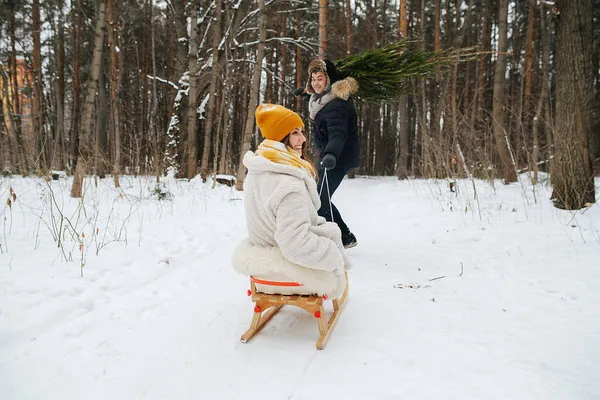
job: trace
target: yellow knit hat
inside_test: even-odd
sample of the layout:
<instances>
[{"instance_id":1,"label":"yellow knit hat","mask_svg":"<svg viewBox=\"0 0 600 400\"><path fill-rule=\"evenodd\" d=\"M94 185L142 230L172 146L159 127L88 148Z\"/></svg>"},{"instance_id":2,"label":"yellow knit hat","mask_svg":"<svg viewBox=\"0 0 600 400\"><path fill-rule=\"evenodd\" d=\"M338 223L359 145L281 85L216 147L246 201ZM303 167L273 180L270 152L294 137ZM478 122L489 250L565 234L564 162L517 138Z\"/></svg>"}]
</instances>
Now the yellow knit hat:
<instances>
[{"instance_id":1,"label":"yellow knit hat","mask_svg":"<svg viewBox=\"0 0 600 400\"><path fill-rule=\"evenodd\" d=\"M256 108L255 115L257 124L264 138L276 141L280 141L295 129L300 127L304 127L304 123L298 114L280 105L268 104L261 104Z\"/></svg>"}]
</instances>

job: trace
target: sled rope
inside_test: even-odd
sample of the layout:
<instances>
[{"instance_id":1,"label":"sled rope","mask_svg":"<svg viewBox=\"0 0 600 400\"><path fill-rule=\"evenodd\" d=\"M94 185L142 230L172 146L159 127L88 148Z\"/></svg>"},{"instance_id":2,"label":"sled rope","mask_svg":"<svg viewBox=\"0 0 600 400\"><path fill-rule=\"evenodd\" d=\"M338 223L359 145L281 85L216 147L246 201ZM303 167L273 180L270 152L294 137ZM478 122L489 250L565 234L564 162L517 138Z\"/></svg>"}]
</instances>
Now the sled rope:
<instances>
[{"instance_id":1,"label":"sled rope","mask_svg":"<svg viewBox=\"0 0 600 400\"><path fill-rule=\"evenodd\" d=\"M325 181L327 184L327 192L329 205L331 218L331 222L335 222L334 219L333 215L331 198L327 174L327 170L328 169L324 168L324 177L321 183L321 187L319 192L319 196L320 198L323 188L324 183L325 185Z\"/></svg>"}]
</instances>

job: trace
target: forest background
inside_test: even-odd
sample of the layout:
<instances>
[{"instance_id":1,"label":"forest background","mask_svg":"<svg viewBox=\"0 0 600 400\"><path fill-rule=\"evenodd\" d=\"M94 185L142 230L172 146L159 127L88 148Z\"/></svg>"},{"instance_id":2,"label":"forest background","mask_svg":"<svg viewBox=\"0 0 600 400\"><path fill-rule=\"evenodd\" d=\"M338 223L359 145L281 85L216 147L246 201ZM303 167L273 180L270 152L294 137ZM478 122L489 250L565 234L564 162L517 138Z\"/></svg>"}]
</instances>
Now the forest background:
<instances>
[{"instance_id":1,"label":"forest background","mask_svg":"<svg viewBox=\"0 0 600 400\"><path fill-rule=\"evenodd\" d=\"M539 171L550 172L555 206L576 209L595 202L593 176L600 166L600 0L236 0L190 1L140 0L0 0L0 166L5 174L50 175L51 171L64 171L74 176L71 196L81 198L84 176L112 177L118 187L120 174L151 174L159 180L170 169L179 177L234 175L240 190L245 172L240 157L261 140L254 122L254 110L259 102L274 102L298 111L309 121L305 106L291 91L306 84L308 62L316 56L336 60L403 39L412 40L411 51L473 47L473 58L438 71L432 79L411 81L412 92L384 104L356 100L361 146L361 167L354 173L362 175L453 179L465 177L515 182L524 171L537 183Z\"/></svg>"}]
</instances>

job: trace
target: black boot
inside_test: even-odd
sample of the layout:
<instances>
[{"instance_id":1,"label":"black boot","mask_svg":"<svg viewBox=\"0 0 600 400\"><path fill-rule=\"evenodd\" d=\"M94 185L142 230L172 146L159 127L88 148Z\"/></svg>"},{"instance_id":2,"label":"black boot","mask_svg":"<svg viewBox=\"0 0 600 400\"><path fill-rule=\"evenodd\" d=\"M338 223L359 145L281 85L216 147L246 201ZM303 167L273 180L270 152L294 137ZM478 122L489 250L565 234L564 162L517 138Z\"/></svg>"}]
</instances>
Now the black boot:
<instances>
[{"instance_id":1,"label":"black boot","mask_svg":"<svg viewBox=\"0 0 600 400\"><path fill-rule=\"evenodd\" d=\"M342 234L342 240L343 246L347 249L354 247L357 245L357 240L353 233L352 234L349 230L347 233Z\"/></svg>"}]
</instances>

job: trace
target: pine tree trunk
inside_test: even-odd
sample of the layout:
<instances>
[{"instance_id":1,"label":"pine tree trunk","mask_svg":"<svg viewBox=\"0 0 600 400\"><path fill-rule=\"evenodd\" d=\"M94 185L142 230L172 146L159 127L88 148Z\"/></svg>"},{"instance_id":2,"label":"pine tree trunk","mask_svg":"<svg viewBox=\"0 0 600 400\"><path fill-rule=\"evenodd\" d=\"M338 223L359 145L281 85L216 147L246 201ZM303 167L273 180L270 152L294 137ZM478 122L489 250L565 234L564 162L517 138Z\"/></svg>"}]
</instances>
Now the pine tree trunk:
<instances>
[{"instance_id":1,"label":"pine tree trunk","mask_svg":"<svg viewBox=\"0 0 600 400\"><path fill-rule=\"evenodd\" d=\"M228 105L228 102L231 101L230 90L232 90L230 67L227 62L228 56L228 49L226 49L224 55L226 59L225 68L225 82L226 84L223 90L221 111L220 115L222 119L222 125L221 144L218 168L214 169L219 173L227 173L227 159L229 152L228 153L229 133L229 113L225 112L225 107L232 107L232 105Z\"/></svg>"},{"instance_id":2,"label":"pine tree trunk","mask_svg":"<svg viewBox=\"0 0 600 400\"><path fill-rule=\"evenodd\" d=\"M257 106L261 75L262 71L261 67L265 52L266 30L266 25L265 4L264 0L258 0L259 8L259 41L255 65L253 75L246 121L240 154L236 183L236 189L240 191L243 190L243 184L245 176L245 167L243 164L243 158L246 152L250 150L250 146L254 129L254 112Z\"/></svg>"},{"instance_id":3,"label":"pine tree trunk","mask_svg":"<svg viewBox=\"0 0 600 400\"><path fill-rule=\"evenodd\" d=\"M379 34L377 14L377 0L373 0L372 17L373 37L374 41L373 42L375 47L379 45Z\"/></svg>"},{"instance_id":4,"label":"pine tree trunk","mask_svg":"<svg viewBox=\"0 0 600 400\"><path fill-rule=\"evenodd\" d=\"M149 94L148 81L148 52L148 48L151 41L147 34L142 36L140 43L141 64L138 75L141 98L139 104L140 106L138 131L136 130L137 140L142 144L137 156L136 167L140 169L136 173L142 173L149 167L145 161L150 158L149 149L152 145L152 140L149 139L149 113L148 100ZM148 0L143 0L143 9L141 18L144 31L149 33L150 29L148 16L149 12ZM196 2L190 2L193 4Z\"/></svg>"},{"instance_id":5,"label":"pine tree trunk","mask_svg":"<svg viewBox=\"0 0 600 400\"><path fill-rule=\"evenodd\" d=\"M440 30L440 0L435 0L434 21L434 49L437 51L441 49Z\"/></svg>"},{"instance_id":6,"label":"pine tree trunk","mask_svg":"<svg viewBox=\"0 0 600 400\"><path fill-rule=\"evenodd\" d=\"M110 93L112 136L112 143L113 160L112 171L115 187L119 188L120 184L119 177L120 173L121 153L120 105L120 80L121 71L119 59L123 60L119 50L119 24L118 1L114 0L108 0L108 39L110 50Z\"/></svg>"},{"instance_id":7,"label":"pine tree trunk","mask_svg":"<svg viewBox=\"0 0 600 400\"><path fill-rule=\"evenodd\" d=\"M400 181L408 178L408 169L409 139L409 128L410 120L409 115L408 98L407 94L400 97L398 106L399 120L398 122L399 126L399 148L397 152L398 156L396 175ZM400 36L403 38L408 38L407 21L406 0L400 0L399 19Z\"/></svg>"},{"instance_id":8,"label":"pine tree trunk","mask_svg":"<svg viewBox=\"0 0 600 400\"><path fill-rule=\"evenodd\" d=\"M13 107L11 102L10 85L8 82L11 79L6 74L4 69L0 69L0 78L1 82L0 87L2 90L0 93L0 97L2 104L2 111L4 115L3 120L6 127L7 135L7 144L3 145L3 149L8 151L10 153L4 155L9 161L14 173L18 168L18 156L17 133ZM4 135L0 135L0 140L3 140Z\"/></svg>"},{"instance_id":9,"label":"pine tree trunk","mask_svg":"<svg viewBox=\"0 0 600 400\"><path fill-rule=\"evenodd\" d=\"M286 89L285 82L287 81L288 63L288 59L287 46L285 42L281 42L281 72L280 77L281 81L279 85L279 103L285 107L289 107L289 97ZM288 37L287 24L287 12L281 12L281 33L282 37ZM281 4L281 11L287 11L287 0L283 0Z\"/></svg>"},{"instance_id":10,"label":"pine tree trunk","mask_svg":"<svg viewBox=\"0 0 600 400\"><path fill-rule=\"evenodd\" d=\"M345 7L345 13L346 35L346 55L350 55L352 47L352 25L351 14L352 16L351 2L350 0L346 0Z\"/></svg>"},{"instance_id":11,"label":"pine tree trunk","mask_svg":"<svg viewBox=\"0 0 600 400\"><path fill-rule=\"evenodd\" d=\"M296 68L295 83L295 87L298 88L302 83L302 76L303 72L302 63L302 54L300 46L296 46L295 64ZM296 22L296 39L300 40L302 36L302 21L301 14L297 11ZM302 108L302 100L300 96L296 97L295 109L298 113ZM310 77L306 78L310 80Z\"/></svg>"},{"instance_id":12,"label":"pine tree trunk","mask_svg":"<svg viewBox=\"0 0 600 400\"><path fill-rule=\"evenodd\" d=\"M209 91L209 98L206 110L206 118L204 128L204 138L200 173L203 181L206 181L208 173L208 166L210 157L211 143L211 133L213 129L213 124L216 105L216 97L217 85L220 79L219 50L219 44L221 41L221 23L222 17L221 0L215 0L215 17L213 23L213 33L212 60L211 81ZM215 151L214 157L217 157L217 152Z\"/></svg>"},{"instance_id":13,"label":"pine tree trunk","mask_svg":"<svg viewBox=\"0 0 600 400\"><path fill-rule=\"evenodd\" d=\"M545 6L540 3L539 8L542 46L541 47L542 73L540 87L540 93L536 110L532 125L532 135L533 145L532 158L533 178L532 180L534 184L538 182L539 165L540 157L540 151L539 128L542 117L543 110L547 103L549 88L548 76L549 72L549 33L547 30L546 19L547 19Z\"/></svg>"},{"instance_id":14,"label":"pine tree trunk","mask_svg":"<svg viewBox=\"0 0 600 400\"><path fill-rule=\"evenodd\" d=\"M496 62L494 75L493 102L493 131L500 158L502 175L505 183L516 182L517 180L515 165L509 147L509 138L504 126L505 121L504 114L505 103L504 105L506 60L507 40L507 26L508 0L499 0L498 29L498 52Z\"/></svg>"},{"instance_id":15,"label":"pine tree trunk","mask_svg":"<svg viewBox=\"0 0 600 400\"><path fill-rule=\"evenodd\" d=\"M432 177L431 169L429 141L429 134L427 124L427 109L425 83L423 80L419 80L419 88L418 92L419 102L419 128L418 132L420 136L420 140L419 140L421 147L420 160L421 164L420 171L422 176L427 177ZM419 5L419 26L420 50L425 51L425 0L420 0Z\"/></svg>"},{"instance_id":16,"label":"pine tree trunk","mask_svg":"<svg viewBox=\"0 0 600 400\"><path fill-rule=\"evenodd\" d=\"M527 39L525 60L524 67L524 85L525 89L524 93L523 110L522 118L525 126L523 131L528 132L527 127L529 123L530 115L530 106L534 64L534 51L533 47L534 33L534 10L536 6L536 0L529 0L528 22Z\"/></svg>"},{"instance_id":17,"label":"pine tree trunk","mask_svg":"<svg viewBox=\"0 0 600 400\"><path fill-rule=\"evenodd\" d=\"M215 119L217 124L214 137L214 145L213 167L212 171L215 176L218 172L218 168L220 152L221 137L225 135L223 131L223 124L221 120L223 114L225 109L226 103L225 89L222 85L219 89L219 96L217 96L217 100L219 104L218 111Z\"/></svg>"},{"instance_id":18,"label":"pine tree trunk","mask_svg":"<svg viewBox=\"0 0 600 400\"><path fill-rule=\"evenodd\" d=\"M490 57L484 54L479 57L478 73L479 71L477 90L477 103L476 107L477 123L481 124L483 117L483 113L485 109L485 93L487 66L487 61ZM486 52L490 47L491 30L490 17L489 13L491 12L490 1L492 0L484 0L482 7L482 16L483 24L481 36L481 43L479 49L482 52Z\"/></svg>"},{"instance_id":19,"label":"pine tree trunk","mask_svg":"<svg viewBox=\"0 0 600 400\"><path fill-rule=\"evenodd\" d=\"M79 157L80 123L80 103L81 93L80 70L80 63L81 49L80 51L82 21L81 14L81 0L77 0L72 2L73 43L73 55L72 59L73 71L73 105L72 112L71 131L69 136L71 145L70 160L70 164L69 169L73 174Z\"/></svg>"},{"instance_id":20,"label":"pine tree trunk","mask_svg":"<svg viewBox=\"0 0 600 400\"><path fill-rule=\"evenodd\" d=\"M152 80L152 99L150 107L149 120L149 135L152 139L152 145L154 165L153 166L157 184L160 180L161 170L160 146L160 138L158 134L157 124L158 104L158 96L156 83L157 79L156 58L156 46L155 31L152 17L154 8L154 1L150 0L150 15L151 37L152 72L153 79Z\"/></svg>"},{"instance_id":21,"label":"pine tree trunk","mask_svg":"<svg viewBox=\"0 0 600 400\"><path fill-rule=\"evenodd\" d=\"M101 62L101 69L98 80L96 116L96 130L94 144L94 173L101 178L105 178L105 173L107 136L107 115L108 105L106 99L106 82L104 70L104 66Z\"/></svg>"},{"instance_id":22,"label":"pine tree trunk","mask_svg":"<svg viewBox=\"0 0 600 400\"><path fill-rule=\"evenodd\" d=\"M198 69L197 62L198 45L197 30L197 11L195 2L192 2L191 11L190 45L188 58L189 70L188 122L187 143L186 142L187 152L187 178L191 179L196 175L197 163L197 139L196 135L197 117L196 109L197 105L197 73Z\"/></svg>"},{"instance_id":23,"label":"pine tree trunk","mask_svg":"<svg viewBox=\"0 0 600 400\"><path fill-rule=\"evenodd\" d=\"M319 58L324 59L327 57L327 44L328 46L327 37L328 10L328 0L319 0Z\"/></svg>"},{"instance_id":24,"label":"pine tree trunk","mask_svg":"<svg viewBox=\"0 0 600 400\"><path fill-rule=\"evenodd\" d=\"M33 48L33 78L34 82L33 87L33 128L33 147L35 150L36 158L34 156L35 168L46 167L43 124L43 100L42 77L41 50L41 43L40 36L41 32L40 13L40 9L39 0L33 0L32 7L32 26ZM37 162L35 160L41 160L41 164Z\"/></svg>"},{"instance_id":25,"label":"pine tree trunk","mask_svg":"<svg viewBox=\"0 0 600 400\"><path fill-rule=\"evenodd\" d=\"M82 197L82 190L83 180L87 170L87 166L91 161L92 152L90 146L90 139L92 123L92 117L101 65L104 31L106 19L106 5L105 0L99 0L99 7L98 17L95 28L95 37L90 77L81 122L78 155L71 192L71 196L78 198Z\"/></svg>"},{"instance_id":26,"label":"pine tree trunk","mask_svg":"<svg viewBox=\"0 0 600 400\"><path fill-rule=\"evenodd\" d=\"M16 9L17 8L13 7L10 16L10 32L11 54L11 69L12 87L13 91L10 97L13 99L12 106L13 112L17 115L21 115L22 113L20 101L19 86L17 76L18 72L17 65L16 38L16 23L15 19ZM19 118L15 118L15 132L16 136L15 155L16 168L23 172L28 171L28 155L26 146L24 146L23 142L21 126L21 122ZM20 162L16 161L20 159Z\"/></svg>"},{"instance_id":27,"label":"pine tree trunk","mask_svg":"<svg viewBox=\"0 0 600 400\"><path fill-rule=\"evenodd\" d=\"M556 52L557 56L555 142L555 159L551 177L553 188L552 198L556 207L572 210L584 208L586 204L595 202L594 182L589 151L589 137L592 125L592 113L594 88L593 83L594 76L592 59L593 47L593 13L592 0L557 0L556 4L560 13L557 25L557 35Z\"/></svg>"},{"instance_id":28,"label":"pine tree trunk","mask_svg":"<svg viewBox=\"0 0 600 400\"><path fill-rule=\"evenodd\" d=\"M58 169L62 169L64 164L64 160L66 156L65 145L64 109L65 97L65 84L64 61L65 56L64 47L64 18L61 10L60 10L58 26L57 61L57 86L56 127L55 150L52 159L52 168ZM56 150L57 146L59 150Z\"/></svg>"}]
</instances>

